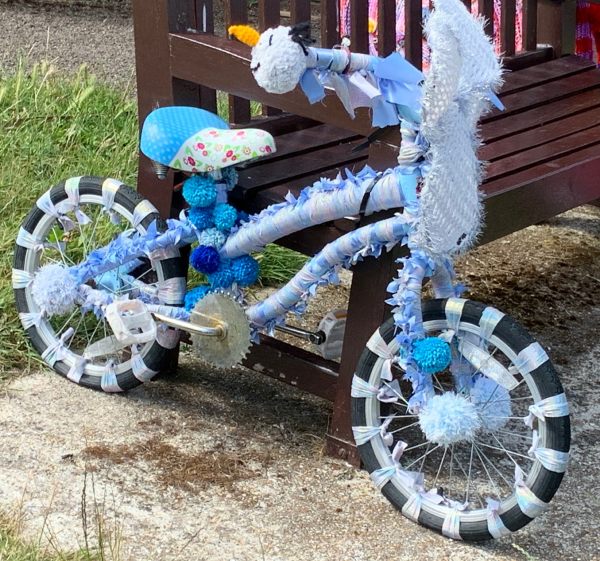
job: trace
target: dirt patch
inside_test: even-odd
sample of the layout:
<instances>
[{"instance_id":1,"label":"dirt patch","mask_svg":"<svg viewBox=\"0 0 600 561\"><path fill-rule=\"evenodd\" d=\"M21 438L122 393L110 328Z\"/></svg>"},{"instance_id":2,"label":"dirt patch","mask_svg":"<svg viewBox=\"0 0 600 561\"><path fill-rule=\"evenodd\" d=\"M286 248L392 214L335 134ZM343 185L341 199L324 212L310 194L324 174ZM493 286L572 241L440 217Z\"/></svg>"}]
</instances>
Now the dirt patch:
<instances>
[{"instance_id":1,"label":"dirt patch","mask_svg":"<svg viewBox=\"0 0 600 561\"><path fill-rule=\"evenodd\" d=\"M158 482L164 486L170 486L191 492L217 485L230 490L235 483L260 476L269 466L272 461L272 455L267 451L255 451L240 449L229 451L215 448L194 454L183 453L176 447L155 436L134 444L125 444L114 446L103 444L90 445L83 449L82 457L87 460L98 460L115 464L134 464L141 461L149 463L157 475ZM93 462L91 468L98 468Z\"/></svg>"}]
</instances>

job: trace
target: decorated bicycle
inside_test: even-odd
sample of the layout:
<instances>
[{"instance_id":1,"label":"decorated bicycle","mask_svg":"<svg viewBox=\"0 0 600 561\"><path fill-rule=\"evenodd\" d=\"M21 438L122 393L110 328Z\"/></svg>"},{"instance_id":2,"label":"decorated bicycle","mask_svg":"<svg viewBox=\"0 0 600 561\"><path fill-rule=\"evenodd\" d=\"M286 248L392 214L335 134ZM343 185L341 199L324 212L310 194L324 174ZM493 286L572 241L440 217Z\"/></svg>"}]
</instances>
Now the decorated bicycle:
<instances>
[{"instance_id":1,"label":"decorated bicycle","mask_svg":"<svg viewBox=\"0 0 600 561\"><path fill-rule=\"evenodd\" d=\"M472 246L481 228L482 210L478 187L482 179L477 122L490 103L501 104L494 94L501 82L501 68L479 20L472 18L459 0L438 0L425 28L432 53L430 72L425 76L396 53L384 59L351 53L345 48L331 50L311 48L306 27L269 29L260 36L246 27L230 32L253 45L252 71L259 85L272 92L285 93L300 85L312 103L324 98L325 89L334 89L351 115L356 107L371 107L374 126L400 125L403 138L397 167L380 172L369 168L323 180L253 216L241 215L226 199L236 180L235 166L275 151L274 138L260 129L230 129L222 119L198 108L162 107L149 115L142 130L141 150L154 161L159 176L171 168L189 174L181 189L189 207L176 219L162 220L153 205L117 180L82 177L69 179L42 195L23 223L16 240L13 280L18 313L34 347L54 370L75 383L109 392L125 391L156 376L183 331L190 332L194 348L207 361L224 367L239 363L258 334L284 328L288 313L301 314L319 285L336 282L338 270L401 245L409 249L389 287L392 318L373 333L356 368L352 386L352 425L362 460L379 490L407 517L454 539L477 540L502 537L522 527L546 509L561 481L567 464L570 438L568 408L562 386L544 349L512 319L494 308L461 298L461 287L455 283L451 258ZM254 306L245 304L243 289L258 280L258 263L251 255L271 242L305 228L349 215L369 214L388 209L402 209L396 215L358 228L324 247L284 286ZM207 282L187 291L183 248L192 245L190 264L203 275ZM422 302L421 293L424 281L429 278L436 299Z\"/></svg>"}]
</instances>

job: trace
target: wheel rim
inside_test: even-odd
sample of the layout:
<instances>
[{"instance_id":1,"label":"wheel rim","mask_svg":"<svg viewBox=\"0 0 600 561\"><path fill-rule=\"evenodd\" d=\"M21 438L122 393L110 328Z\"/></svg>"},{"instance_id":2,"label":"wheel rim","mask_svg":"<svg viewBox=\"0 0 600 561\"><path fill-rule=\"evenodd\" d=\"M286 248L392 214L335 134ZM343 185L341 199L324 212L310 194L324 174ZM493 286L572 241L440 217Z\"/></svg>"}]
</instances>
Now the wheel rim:
<instances>
[{"instance_id":1,"label":"wheel rim","mask_svg":"<svg viewBox=\"0 0 600 561\"><path fill-rule=\"evenodd\" d=\"M32 237L54 246L41 249L27 249L24 262L24 270L32 274L45 264L56 263L71 266L88 255L91 250L105 245L119 233L129 230L144 233L145 229L141 224L133 228L133 213L123 205L115 201L109 214L105 212L102 195L90 194L81 194L78 209L84 212L91 221L85 225L80 224L73 210L65 214L74 221L75 227L68 232L64 231L55 217L45 213L35 226ZM50 318L43 317L37 328L37 332L48 347L54 345L71 326L75 329L62 361L70 367L80 360L84 349L94 342L110 335L112 331L104 318L94 319L92 311L82 314L78 305L73 312L62 316ZM101 356L86 362L84 369L86 375L101 378L106 372L106 365L112 361L116 376L131 369L132 348L128 347L119 352ZM146 283L148 287L156 286L165 280L160 263L150 266L138 280L149 279L151 274L157 277ZM106 286L98 284L97 288L113 293L123 293L130 282L120 267L116 268L116 276L123 285L114 290L108 290ZM29 313L38 313L40 310L32 296L31 289L27 286L25 293ZM151 342L143 345L137 350L142 358L146 355L152 346ZM120 220L119 225L111 224L111 216L118 216ZM56 242L65 242L64 248Z\"/></svg>"},{"instance_id":2,"label":"wheel rim","mask_svg":"<svg viewBox=\"0 0 600 561\"><path fill-rule=\"evenodd\" d=\"M485 522L488 513L486 499L490 498L499 502L498 514L506 512L517 504L514 488L514 467L516 463L523 471L525 485L529 488L538 475L541 463L527 454L533 442L533 431L525 425L523 418L528 414L528 406L540 400L540 394L532 377L517 370L513 374L520 379L518 387L509 392L512 410L510 416L515 418L505 420L506 424L497 430L484 431L474 439L474 443L463 442L434 449L435 443L428 442L420 428L418 415L399 417L390 423L388 433L393 434L394 442L389 447L379 435L369 441L381 468L395 466L390 453L399 440L407 442L399 467L389 481L403 495L409 499L417 494L404 477L412 469L423 474L425 492L442 486L445 498L452 502L437 503L431 500L421 500L420 510L444 519L450 511L466 503L464 510L457 510L461 522ZM376 398L365 399L365 421L368 426L380 426L392 411L382 411L382 403ZM492 336L486 340L489 353L498 358L499 352L512 366L518 355L506 343L496 336ZM379 388L386 384L380 379L385 360L379 357L373 367L368 381L370 385ZM442 394L440 387L446 390L454 389L454 381L448 373L434 377L435 394ZM423 325L427 335L436 335L449 328L446 320L425 321ZM480 337L479 327L467 322L460 322L456 337ZM392 407L394 415L410 415L405 402L412 391L401 384L400 405ZM545 423L537 423L539 445L544 447L547 437ZM461 494L456 492L458 478L459 473L466 481ZM399 351L399 344L393 339L387 346L394 355ZM504 464L497 463L504 456Z\"/></svg>"}]
</instances>

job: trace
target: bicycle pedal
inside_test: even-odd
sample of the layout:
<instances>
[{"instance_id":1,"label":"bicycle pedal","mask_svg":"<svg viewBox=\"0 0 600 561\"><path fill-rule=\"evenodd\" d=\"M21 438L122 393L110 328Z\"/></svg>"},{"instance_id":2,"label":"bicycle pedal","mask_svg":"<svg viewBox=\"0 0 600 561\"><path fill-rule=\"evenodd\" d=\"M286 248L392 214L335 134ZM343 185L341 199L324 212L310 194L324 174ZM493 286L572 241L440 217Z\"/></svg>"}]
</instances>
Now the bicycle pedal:
<instances>
[{"instance_id":1,"label":"bicycle pedal","mask_svg":"<svg viewBox=\"0 0 600 561\"><path fill-rule=\"evenodd\" d=\"M319 345L315 345L317 352L324 358L330 360L335 360L341 358L345 330L346 326L347 311L344 309L336 309L327 313L320 322L318 330L325 334L325 341Z\"/></svg>"},{"instance_id":2,"label":"bicycle pedal","mask_svg":"<svg viewBox=\"0 0 600 561\"><path fill-rule=\"evenodd\" d=\"M105 312L105 316L113 332L115 339L123 346L146 343L155 339L157 331L156 324L150 312L142 301L136 299L134 300L116 300L107 306Z\"/></svg>"}]
</instances>

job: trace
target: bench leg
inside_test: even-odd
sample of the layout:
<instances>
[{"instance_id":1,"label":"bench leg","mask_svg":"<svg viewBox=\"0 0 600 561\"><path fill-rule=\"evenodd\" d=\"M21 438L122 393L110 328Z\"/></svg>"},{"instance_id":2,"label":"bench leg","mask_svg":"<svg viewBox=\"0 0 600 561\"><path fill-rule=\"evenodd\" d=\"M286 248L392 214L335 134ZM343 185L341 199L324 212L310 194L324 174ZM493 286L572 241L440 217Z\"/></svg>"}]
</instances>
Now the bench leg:
<instances>
[{"instance_id":1,"label":"bench leg","mask_svg":"<svg viewBox=\"0 0 600 561\"><path fill-rule=\"evenodd\" d=\"M366 343L376 328L389 316L390 307L383 302L389 296L385 290L398 268L395 262L397 251L382 255L379 259L370 258L356 265L353 269L353 278L350 295L345 335L332 415L326 439L326 454L339 457L359 468L360 462L358 452L353 438L351 424L351 385L356 366Z\"/></svg>"}]
</instances>

